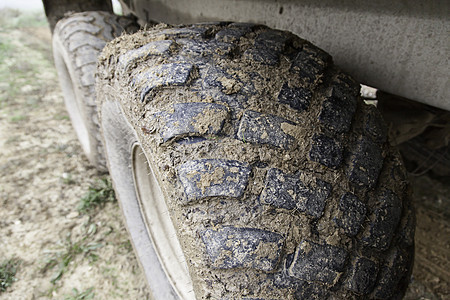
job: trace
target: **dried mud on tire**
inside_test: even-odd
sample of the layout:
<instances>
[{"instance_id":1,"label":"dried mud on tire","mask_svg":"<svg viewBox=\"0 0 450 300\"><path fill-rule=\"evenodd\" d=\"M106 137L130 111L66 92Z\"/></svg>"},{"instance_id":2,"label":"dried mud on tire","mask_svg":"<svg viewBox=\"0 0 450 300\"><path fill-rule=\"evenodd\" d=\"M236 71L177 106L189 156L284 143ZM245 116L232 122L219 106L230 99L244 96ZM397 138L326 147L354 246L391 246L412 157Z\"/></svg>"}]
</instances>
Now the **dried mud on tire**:
<instances>
[{"instance_id":1,"label":"dried mud on tire","mask_svg":"<svg viewBox=\"0 0 450 300\"><path fill-rule=\"evenodd\" d=\"M95 299L147 299L148 295L132 250L122 247L122 243L127 241L126 233L120 222L119 206L110 203L104 210L98 211L93 221L100 222L107 229L108 225L117 229L119 236L112 234L114 238L107 251L115 260L101 260L93 264L82 258L70 267L69 276L63 278L52 294L51 273L43 275L40 271L46 250L53 250L73 228L82 228L86 219L73 217L78 202L94 179L95 173L84 156L66 114L55 71L51 65L51 38L47 23L38 27L0 30L2 45L7 45L8 40L14 41L14 54L8 54L9 63L0 64L1 69L13 65L18 67L7 72L7 78L15 80L11 87L19 86L18 93L14 94L8 88L6 79L0 83L1 102L0 113L0 253L1 259L15 256L23 261L16 275L17 281L1 295L0 299L42 299L55 298L60 299L71 296L73 287L83 292L94 285ZM450 233L449 214L445 215L443 211L448 211L450 198L449 184L443 185L425 175L415 179L413 186L416 191L414 199L417 208L416 255L423 257L415 260L412 282L409 287L405 299L450 299L450 278L432 267L439 264L445 270L450 269L448 251ZM71 174L74 184L68 184L64 182L63 173ZM29 73L31 62L39 62L36 73ZM440 204L431 211L425 204ZM98 251L100 258L107 257L101 247ZM16 80L24 69L26 73L22 79ZM16 117L23 112L24 118ZM113 283L120 284L112 289ZM15 19L8 16L9 21ZM427 263L432 260L433 265Z\"/></svg>"},{"instance_id":2,"label":"dried mud on tire","mask_svg":"<svg viewBox=\"0 0 450 300\"><path fill-rule=\"evenodd\" d=\"M97 88L99 107L109 102L118 102L147 156L153 158L152 164L161 185L189 266L195 292L198 298L230 298L268 299L321 298L332 297L356 299L400 297L404 294L412 268L415 220L405 173L398 152L387 144L386 129L378 111L362 102L359 96L359 85L350 77L334 67L330 55L290 33L250 24L215 23L175 27L160 25L153 29L117 39L106 47L100 59Z\"/></svg>"}]
</instances>

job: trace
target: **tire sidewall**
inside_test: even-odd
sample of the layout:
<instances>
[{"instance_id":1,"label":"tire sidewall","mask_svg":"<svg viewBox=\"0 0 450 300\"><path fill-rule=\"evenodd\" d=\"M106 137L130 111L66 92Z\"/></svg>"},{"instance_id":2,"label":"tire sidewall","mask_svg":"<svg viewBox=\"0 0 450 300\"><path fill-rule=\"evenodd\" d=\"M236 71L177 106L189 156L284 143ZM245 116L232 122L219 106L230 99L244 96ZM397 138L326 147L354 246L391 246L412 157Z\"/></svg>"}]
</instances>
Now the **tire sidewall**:
<instances>
[{"instance_id":1,"label":"tire sidewall","mask_svg":"<svg viewBox=\"0 0 450 300\"><path fill-rule=\"evenodd\" d=\"M152 239L146 227L140 204L136 192L132 170L132 155L133 147L138 144L138 140L131 125L126 119L118 102L105 100L99 108L99 113L103 135L106 159L116 194L120 200L119 202L126 226L130 236L133 247L143 270L144 270L151 293L155 299L163 299L174 300L179 299L169 280L166 275L160 261Z\"/></svg>"},{"instance_id":2,"label":"tire sidewall","mask_svg":"<svg viewBox=\"0 0 450 300\"><path fill-rule=\"evenodd\" d=\"M58 75L66 107L73 126L80 142L83 150L89 161L97 167L98 155L95 150L97 141L94 135L95 130L99 130L94 127L92 120L88 117L96 114L95 107L89 106L86 102L79 76L75 70L74 60L69 53L66 47L62 42L59 30L59 26L56 27L53 37L53 50L55 65Z\"/></svg>"}]
</instances>

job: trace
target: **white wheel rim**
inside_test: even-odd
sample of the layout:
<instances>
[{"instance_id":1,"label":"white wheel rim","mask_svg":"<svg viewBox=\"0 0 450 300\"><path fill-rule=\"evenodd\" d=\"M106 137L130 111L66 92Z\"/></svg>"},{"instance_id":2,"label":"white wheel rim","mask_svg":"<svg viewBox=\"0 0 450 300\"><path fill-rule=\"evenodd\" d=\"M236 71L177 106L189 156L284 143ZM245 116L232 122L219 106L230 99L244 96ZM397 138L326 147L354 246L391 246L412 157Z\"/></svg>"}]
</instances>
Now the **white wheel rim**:
<instances>
[{"instance_id":1,"label":"white wheel rim","mask_svg":"<svg viewBox=\"0 0 450 300\"><path fill-rule=\"evenodd\" d=\"M191 300L195 300L191 279L188 271L188 267L165 201L163 193L151 165L139 144L134 144L132 151L132 169L136 192L146 226L162 266L175 291L181 299Z\"/></svg>"}]
</instances>

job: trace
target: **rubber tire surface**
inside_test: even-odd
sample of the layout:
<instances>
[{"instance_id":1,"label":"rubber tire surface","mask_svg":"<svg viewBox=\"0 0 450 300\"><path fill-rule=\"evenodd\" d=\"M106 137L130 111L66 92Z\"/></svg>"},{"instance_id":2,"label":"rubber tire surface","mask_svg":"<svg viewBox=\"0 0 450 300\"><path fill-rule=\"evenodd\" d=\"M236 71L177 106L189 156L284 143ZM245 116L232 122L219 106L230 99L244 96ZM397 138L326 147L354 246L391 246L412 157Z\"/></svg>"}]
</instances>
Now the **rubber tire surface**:
<instances>
[{"instance_id":1,"label":"rubber tire surface","mask_svg":"<svg viewBox=\"0 0 450 300\"><path fill-rule=\"evenodd\" d=\"M250 24L212 23L175 27L161 25L153 29L117 39L105 47L99 62L97 89L99 108L117 105L151 162L161 187L187 261L197 299L401 299L409 282L414 254L414 215L405 171L398 153L387 141L385 124L375 107L365 105L359 95L359 84L334 66L331 57L322 50L290 33ZM109 127L104 129L104 135L117 134ZM112 174L112 179L117 189L120 180ZM128 209L117 190L124 212ZM112 164L107 152L110 170L117 167Z\"/></svg>"},{"instance_id":2,"label":"rubber tire surface","mask_svg":"<svg viewBox=\"0 0 450 300\"><path fill-rule=\"evenodd\" d=\"M91 164L101 171L106 171L106 162L104 157L97 115L95 96L95 74L98 56L106 43L126 32L130 33L135 32L139 29L133 19L117 16L109 12L91 11L90 12L76 13L59 21L53 33L53 51L55 63L66 106L73 125L85 153Z\"/></svg>"},{"instance_id":3,"label":"rubber tire surface","mask_svg":"<svg viewBox=\"0 0 450 300\"><path fill-rule=\"evenodd\" d=\"M158 258L158 253L153 243L153 240L147 232L145 221L145 217L141 212L142 207L137 195L133 180L132 163L132 150L134 145L138 143L137 137L131 126L124 117L120 107L117 102L105 101L101 107L102 124L102 128L104 132L105 148L109 163L109 168L110 176L115 179L114 184L115 189L120 202L127 229L129 232L137 256L145 273L151 293L153 299L177 299L176 292L167 279L162 266Z\"/></svg>"}]
</instances>

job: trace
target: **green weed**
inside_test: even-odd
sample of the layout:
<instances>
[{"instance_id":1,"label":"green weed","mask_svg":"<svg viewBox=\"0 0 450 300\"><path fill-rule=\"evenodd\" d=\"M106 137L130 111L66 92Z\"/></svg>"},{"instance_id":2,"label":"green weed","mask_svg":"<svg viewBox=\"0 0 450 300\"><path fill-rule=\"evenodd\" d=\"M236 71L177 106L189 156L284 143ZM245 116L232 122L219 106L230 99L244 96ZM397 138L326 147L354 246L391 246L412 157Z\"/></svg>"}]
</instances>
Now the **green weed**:
<instances>
[{"instance_id":1,"label":"green weed","mask_svg":"<svg viewBox=\"0 0 450 300\"><path fill-rule=\"evenodd\" d=\"M124 250L124 253L129 253L133 251L133 247L130 241L128 240L127 240L123 242L118 245L118 248L119 250L122 249Z\"/></svg>"},{"instance_id":2,"label":"green weed","mask_svg":"<svg viewBox=\"0 0 450 300\"><path fill-rule=\"evenodd\" d=\"M55 269L50 281L54 284L60 279L68 269L71 263L75 260L77 256L82 255L86 257L92 262L96 261L98 257L94 250L103 247L103 244L93 241L88 240L97 233L97 226L93 223L87 223L86 232L83 238L78 241L73 241L70 234L67 235L65 240L63 241L62 250L51 252L44 263L42 270L44 272ZM93 185L89 189L86 195L81 199L77 208L80 213L87 213L106 203L115 201L115 196L110 179L108 178L104 178L99 180ZM89 298L72 298L75 299L91 299ZM110 232L105 233L107 236Z\"/></svg>"},{"instance_id":3,"label":"green weed","mask_svg":"<svg viewBox=\"0 0 450 300\"><path fill-rule=\"evenodd\" d=\"M81 200L77 208L80 213L87 213L95 209L96 207L105 205L108 202L115 202L115 194L113 189L112 184L109 178L104 178L97 181L94 185L90 187L87 193Z\"/></svg>"},{"instance_id":4,"label":"green weed","mask_svg":"<svg viewBox=\"0 0 450 300\"><path fill-rule=\"evenodd\" d=\"M54 118L56 120L70 120L69 116L67 115L55 115Z\"/></svg>"},{"instance_id":5,"label":"green weed","mask_svg":"<svg viewBox=\"0 0 450 300\"><path fill-rule=\"evenodd\" d=\"M72 290L72 295L67 296L63 299L66 300L82 300L93 299L95 295L94 291L92 286L91 288L89 288L85 291L78 291L78 289L74 288Z\"/></svg>"},{"instance_id":6,"label":"green weed","mask_svg":"<svg viewBox=\"0 0 450 300\"><path fill-rule=\"evenodd\" d=\"M10 121L14 123L17 123L23 121L27 119L27 118L28 117L23 115L19 113L17 114L16 114L10 118Z\"/></svg>"},{"instance_id":7,"label":"green weed","mask_svg":"<svg viewBox=\"0 0 450 300\"><path fill-rule=\"evenodd\" d=\"M12 64L10 57L12 55L14 47L11 43L10 39L6 38L2 38L0 41L0 81L2 84L1 88L2 92L6 92L6 94L10 94L13 88L10 82L11 72L9 64ZM0 99L0 109L3 105L1 104L6 101L7 95L3 95Z\"/></svg>"},{"instance_id":8,"label":"green weed","mask_svg":"<svg viewBox=\"0 0 450 300\"><path fill-rule=\"evenodd\" d=\"M54 284L60 279L61 279L65 272L67 272L69 265L75 260L77 256L82 255L87 257L92 263L98 259L98 256L95 252L96 249L103 247L103 244L94 242L87 242L87 240L92 234L87 233L80 241L73 242L71 238L71 234L67 235L65 240L63 243L63 249L59 251L55 251L50 254L45 261L42 270L44 273L55 268L56 266L56 271L52 275L50 281Z\"/></svg>"},{"instance_id":9,"label":"green weed","mask_svg":"<svg viewBox=\"0 0 450 300\"><path fill-rule=\"evenodd\" d=\"M10 56L14 49L13 45L11 43L11 39L7 38L3 38L5 39L0 40L0 62L3 64L8 57Z\"/></svg>"},{"instance_id":10,"label":"green weed","mask_svg":"<svg viewBox=\"0 0 450 300\"><path fill-rule=\"evenodd\" d=\"M7 288L11 286L13 282L14 282L18 279L15 276L21 261L18 259L11 259L9 260L3 261L0 265L0 293L4 292Z\"/></svg>"}]
</instances>

